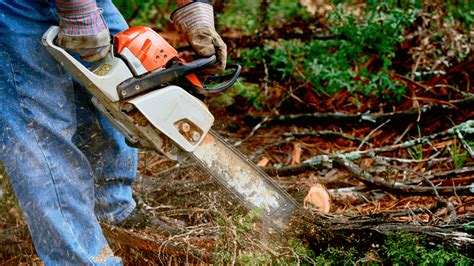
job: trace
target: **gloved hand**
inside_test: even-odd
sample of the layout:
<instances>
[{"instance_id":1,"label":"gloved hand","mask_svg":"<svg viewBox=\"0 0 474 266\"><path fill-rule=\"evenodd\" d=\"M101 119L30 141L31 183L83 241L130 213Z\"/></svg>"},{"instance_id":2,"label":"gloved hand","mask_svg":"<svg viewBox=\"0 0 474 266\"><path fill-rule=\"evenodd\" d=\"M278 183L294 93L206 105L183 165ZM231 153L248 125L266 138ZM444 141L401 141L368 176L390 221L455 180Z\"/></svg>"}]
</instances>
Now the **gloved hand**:
<instances>
[{"instance_id":1,"label":"gloved hand","mask_svg":"<svg viewBox=\"0 0 474 266\"><path fill-rule=\"evenodd\" d=\"M185 34L188 42L199 56L208 57L215 54L217 58L217 62L211 67L203 71L208 74L212 74L221 73L225 70L227 53L225 44L215 29L214 22L213 6L205 1L193 1L176 9L171 15L171 19L180 31Z\"/></svg>"},{"instance_id":2,"label":"gloved hand","mask_svg":"<svg viewBox=\"0 0 474 266\"><path fill-rule=\"evenodd\" d=\"M96 1L90 0L83 1L71 0L57 0L56 2L60 27L60 31L56 40L57 45L74 52L77 52L83 60L91 62L99 60L105 57L108 53L110 49L110 38L109 31L102 16L102 11L96 7Z\"/></svg>"}]
</instances>

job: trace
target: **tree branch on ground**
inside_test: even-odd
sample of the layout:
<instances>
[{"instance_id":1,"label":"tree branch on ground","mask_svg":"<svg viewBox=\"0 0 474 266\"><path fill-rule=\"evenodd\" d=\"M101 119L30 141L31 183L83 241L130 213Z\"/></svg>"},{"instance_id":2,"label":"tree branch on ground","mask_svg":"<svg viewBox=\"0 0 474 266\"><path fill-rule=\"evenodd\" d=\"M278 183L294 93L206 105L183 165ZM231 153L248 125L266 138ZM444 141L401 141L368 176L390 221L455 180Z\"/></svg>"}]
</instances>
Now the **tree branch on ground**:
<instances>
[{"instance_id":1,"label":"tree branch on ground","mask_svg":"<svg viewBox=\"0 0 474 266\"><path fill-rule=\"evenodd\" d=\"M403 111L384 113L361 113L357 114L335 113L321 113L317 112L313 113L306 113L282 115L261 115L259 116L253 115L252 118L259 119L269 119L269 122L288 122L301 119L309 119L312 121L319 121L322 119L333 122L346 122L344 123L352 122L356 123L363 122L380 123L381 121L385 121L389 119L394 120L407 119L411 117L417 117L421 114L424 114L435 111L440 112L444 110L453 110L454 108L467 107L471 107L474 102L474 97L470 97L465 99L446 102L447 105L436 104L424 105L418 108L411 108Z\"/></svg>"}]
</instances>

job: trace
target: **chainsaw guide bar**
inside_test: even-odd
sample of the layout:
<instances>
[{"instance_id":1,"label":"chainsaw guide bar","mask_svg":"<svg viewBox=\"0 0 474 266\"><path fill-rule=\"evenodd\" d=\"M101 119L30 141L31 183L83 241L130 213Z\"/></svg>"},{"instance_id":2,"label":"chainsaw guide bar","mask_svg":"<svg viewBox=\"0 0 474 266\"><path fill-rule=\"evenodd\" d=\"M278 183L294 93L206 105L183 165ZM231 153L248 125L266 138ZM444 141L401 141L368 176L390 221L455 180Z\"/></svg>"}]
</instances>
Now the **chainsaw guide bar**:
<instances>
[{"instance_id":1,"label":"chainsaw guide bar","mask_svg":"<svg viewBox=\"0 0 474 266\"><path fill-rule=\"evenodd\" d=\"M297 203L287 192L282 189L262 170L233 147L214 131L210 130L202 142L192 153L192 157L219 183L243 203L245 207L251 210L258 209L261 217L267 222L274 225L278 229L284 229L292 214L298 207Z\"/></svg>"},{"instance_id":2,"label":"chainsaw guide bar","mask_svg":"<svg viewBox=\"0 0 474 266\"><path fill-rule=\"evenodd\" d=\"M161 72L166 73L166 64L151 70L146 66L138 66L143 60L138 54L130 55L133 51L129 35L146 44L161 43L165 41L158 34L145 27L131 28L125 31L126 35L120 35L116 38L127 41L118 45L133 62L127 61L127 57L115 56L113 46L107 57L95 63L91 71L63 49L55 45L54 41L59 31L58 26L53 26L43 35L42 42L50 54L80 83L92 94L92 103L117 129L123 133L129 144L153 150L174 160L184 157L192 158L202 168L246 207L251 210L258 209L261 219L278 231L283 231L294 211L300 208L293 198L276 184L268 175L210 128L215 119L203 103L181 87L170 84L166 85L158 84L155 89L149 83L157 80L157 73ZM147 84L147 89L128 98L119 95L120 84L127 84L133 80L138 80L140 85ZM160 47L148 47L146 51L154 49L160 52ZM188 79L191 72L188 68L184 73ZM144 37L139 34L147 35L142 40L137 37ZM188 66L193 66L192 61ZM200 81L194 81L197 85ZM228 82L225 86L230 86Z\"/></svg>"}]
</instances>

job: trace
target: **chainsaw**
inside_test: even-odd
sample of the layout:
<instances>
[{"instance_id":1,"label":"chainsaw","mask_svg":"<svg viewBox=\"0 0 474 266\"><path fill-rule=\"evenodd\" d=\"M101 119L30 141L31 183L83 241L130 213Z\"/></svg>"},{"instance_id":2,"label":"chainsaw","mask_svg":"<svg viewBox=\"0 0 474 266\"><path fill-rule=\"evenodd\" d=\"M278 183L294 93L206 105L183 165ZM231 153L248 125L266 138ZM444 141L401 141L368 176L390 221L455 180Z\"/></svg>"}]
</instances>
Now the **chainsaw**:
<instances>
[{"instance_id":1,"label":"chainsaw","mask_svg":"<svg viewBox=\"0 0 474 266\"><path fill-rule=\"evenodd\" d=\"M168 42L152 29L142 26L132 27L114 36L110 51L107 56L89 67L85 66L62 48L56 45L54 41L59 32L59 27L53 26L42 36L42 42L50 54L79 82L91 93L94 106L123 134L130 145L153 150L173 160L192 159L221 185L241 202L249 210L257 209L263 221L280 231L284 230L293 212L299 207L295 200L258 167L211 129L214 119L205 104L192 94L196 93L207 94L223 91L233 85L240 73L240 65L228 65L228 69L234 71L226 81L213 85L202 82L195 73L216 62L216 57L200 58L187 63Z\"/></svg>"}]
</instances>

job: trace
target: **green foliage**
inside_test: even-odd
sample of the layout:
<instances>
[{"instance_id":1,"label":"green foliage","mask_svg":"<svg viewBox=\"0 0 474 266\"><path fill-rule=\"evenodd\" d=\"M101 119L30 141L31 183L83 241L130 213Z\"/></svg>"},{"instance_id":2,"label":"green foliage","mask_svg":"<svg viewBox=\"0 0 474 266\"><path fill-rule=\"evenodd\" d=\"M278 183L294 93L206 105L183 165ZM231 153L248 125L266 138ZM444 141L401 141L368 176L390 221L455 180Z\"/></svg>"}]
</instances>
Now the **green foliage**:
<instances>
[{"instance_id":1,"label":"green foliage","mask_svg":"<svg viewBox=\"0 0 474 266\"><path fill-rule=\"evenodd\" d=\"M346 266L353 265L357 262L358 254L356 248L352 247L347 250L339 249L332 247L328 247L328 249L322 253L318 255L315 260L317 265L342 265Z\"/></svg>"},{"instance_id":2,"label":"green foliage","mask_svg":"<svg viewBox=\"0 0 474 266\"><path fill-rule=\"evenodd\" d=\"M271 261L271 257L269 254L261 253L256 253L257 250L245 250L249 237L252 237L254 232L254 222L260 217L261 209L254 209L245 214L237 214L229 219L222 217L216 219L216 224L220 226L222 236L225 240L223 242L216 246L216 250L217 260L226 264L234 261L238 264L267 264Z\"/></svg>"},{"instance_id":3,"label":"green foliage","mask_svg":"<svg viewBox=\"0 0 474 266\"><path fill-rule=\"evenodd\" d=\"M348 249L340 249L332 247L328 247L325 251L319 254L314 260L316 265L380 265L384 264L391 265L472 265L474 260L459 253L452 248L448 248L440 245L431 249L427 249L425 241L409 233L403 232L392 235L389 235L385 241L383 246L379 248L370 250L366 253L360 254L354 246Z\"/></svg>"},{"instance_id":4,"label":"green foliage","mask_svg":"<svg viewBox=\"0 0 474 266\"><path fill-rule=\"evenodd\" d=\"M412 159L417 160L422 160L423 158L423 144L417 144L419 145L415 145L411 148L408 148L407 150ZM423 137L422 136L421 129L419 125L417 123L418 137L419 138Z\"/></svg>"},{"instance_id":5,"label":"green foliage","mask_svg":"<svg viewBox=\"0 0 474 266\"><path fill-rule=\"evenodd\" d=\"M344 88L350 91L370 95L388 96L385 91L391 91L398 99L405 94L405 87L391 79L390 71L391 61L395 55L395 46L402 41L402 34L406 26L410 24L415 19L416 10L389 9L384 3L376 5L370 5L365 14L359 18L350 13L343 13L342 5L338 5L336 12L330 13L327 24L331 26L329 33L339 37L332 40L312 40L308 41L296 40L289 40L267 41L263 47L259 47L244 49L240 55L245 65L252 67L258 65L267 64L274 78L282 82L291 78L306 80L320 93L334 94Z\"/></svg>"},{"instance_id":6,"label":"green foliage","mask_svg":"<svg viewBox=\"0 0 474 266\"><path fill-rule=\"evenodd\" d=\"M468 157L468 152L465 150L463 150L462 145L456 141L451 144L450 144L448 149L451 154L451 155L453 162L454 169L458 169L464 167L466 160Z\"/></svg>"},{"instance_id":7,"label":"green foliage","mask_svg":"<svg viewBox=\"0 0 474 266\"><path fill-rule=\"evenodd\" d=\"M226 12L218 14L216 14L220 25L224 25L233 28L241 30L246 34L251 34L256 30L257 26L257 16L256 12L259 10L258 5L259 5L258 1L229 1L226 5Z\"/></svg>"},{"instance_id":8,"label":"green foliage","mask_svg":"<svg viewBox=\"0 0 474 266\"><path fill-rule=\"evenodd\" d=\"M228 91L210 99L209 104L216 106L224 107L228 106L233 105L237 96L243 97L243 98L251 103L253 108L257 110L261 110L265 102L265 97L264 99L263 90L259 89L257 85L252 83L246 82L240 77L237 82Z\"/></svg>"},{"instance_id":9,"label":"green foliage","mask_svg":"<svg viewBox=\"0 0 474 266\"><path fill-rule=\"evenodd\" d=\"M287 242L289 247L296 256L295 257L297 258L289 258L291 259L285 261L286 263L284 264L294 264L294 260L296 259L297 260L301 262L297 264L305 264L309 263L314 265L317 261L313 259L316 257L314 251L312 250L307 246L303 244L300 240L296 239L291 239Z\"/></svg>"},{"instance_id":10,"label":"green foliage","mask_svg":"<svg viewBox=\"0 0 474 266\"><path fill-rule=\"evenodd\" d=\"M446 1L445 5L446 13L451 14L447 19L451 21L455 20L460 22L465 28L466 32L470 32L472 28L472 24L474 23L474 2L470 1Z\"/></svg>"},{"instance_id":11,"label":"green foliage","mask_svg":"<svg viewBox=\"0 0 474 266\"><path fill-rule=\"evenodd\" d=\"M169 18L171 13L176 7L175 1L161 0L134 0L130 1L126 0L113 0L113 2L121 12L125 19L130 20L130 24L134 26L138 26L139 25L144 26L157 27L161 27L169 22Z\"/></svg>"},{"instance_id":12,"label":"green foliage","mask_svg":"<svg viewBox=\"0 0 474 266\"><path fill-rule=\"evenodd\" d=\"M245 233L250 231L253 227L253 223L257 220L260 215L261 211L260 209L254 209L244 215L238 214L234 219L235 224L236 226L236 230L237 234Z\"/></svg>"},{"instance_id":13,"label":"green foliage","mask_svg":"<svg viewBox=\"0 0 474 266\"><path fill-rule=\"evenodd\" d=\"M297 1L291 0L276 0L268 1L268 11L266 19L263 17L260 3L261 1L250 1L233 0L229 1L226 1L226 9L224 13L216 14L219 22L219 25L224 26L241 31L245 34L252 34L257 32L269 24L280 24L284 21L292 20L296 17L304 19L310 18L310 14L299 5Z\"/></svg>"},{"instance_id":14,"label":"green foliage","mask_svg":"<svg viewBox=\"0 0 474 266\"><path fill-rule=\"evenodd\" d=\"M262 47L247 48L241 51L238 61L249 67L267 65L271 79L283 83L288 81L307 82L319 93L332 95L343 89L364 95L375 95L390 100L394 99L399 100L406 92L406 87L391 78L391 69L396 47L403 39L403 33L407 26L411 25L418 11L426 5L420 0L380 1L368 0L361 14L355 14L346 9L352 5L347 1L335 1L335 10L329 12L325 22L327 33L340 37L332 40L320 40L314 39L304 40L267 40ZM250 1L231 0L226 2L224 11L216 14L219 26L232 29L247 35L256 35L270 26L276 27L290 21L316 21L296 0ZM133 25L146 25L154 27L162 27L169 22L169 15L176 7L175 1L167 0L113 0L124 16ZM469 33L474 19L474 13L471 1L444 1L445 21L449 24L460 23ZM468 56L456 50L454 55L462 60ZM443 39L443 32L434 32L435 38ZM243 94L249 90L242 90Z\"/></svg>"},{"instance_id":15,"label":"green foliage","mask_svg":"<svg viewBox=\"0 0 474 266\"><path fill-rule=\"evenodd\" d=\"M411 234L407 233L399 233L399 234L388 236L383 249L386 255L386 261L392 264L399 265L468 265L472 265L473 260L459 253L452 249L448 249L440 245L431 250L426 249L424 241L422 239L415 237Z\"/></svg>"},{"instance_id":16,"label":"green foliage","mask_svg":"<svg viewBox=\"0 0 474 266\"><path fill-rule=\"evenodd\" d=\"M409 234L403 233L393 235L389 235L385 243L383 249L386 253L386 257L392 262L397 263L408 263L418 261L420 253L425 252L425 248L421 246L418 239Z\"/></svg>"},{"instance_id":17,"label":"green foliage","mask_svg":"<svg viewBox=\"0 0 474 266\"><path fill-rule=\"evenodd\" d=\"M472 221L464 225L464 230L467 231L474 231L474 221Z\"/></svg>"}]
</instances>

